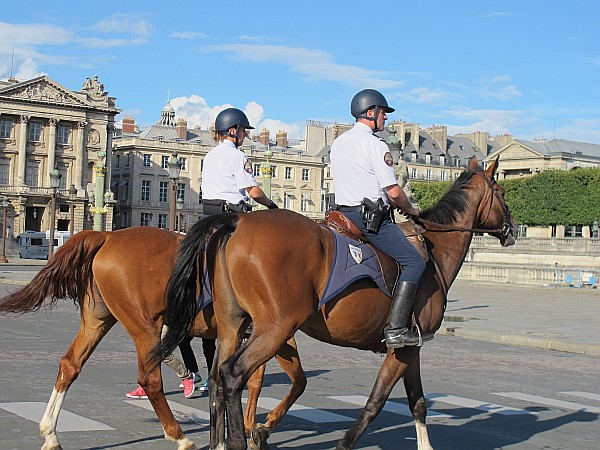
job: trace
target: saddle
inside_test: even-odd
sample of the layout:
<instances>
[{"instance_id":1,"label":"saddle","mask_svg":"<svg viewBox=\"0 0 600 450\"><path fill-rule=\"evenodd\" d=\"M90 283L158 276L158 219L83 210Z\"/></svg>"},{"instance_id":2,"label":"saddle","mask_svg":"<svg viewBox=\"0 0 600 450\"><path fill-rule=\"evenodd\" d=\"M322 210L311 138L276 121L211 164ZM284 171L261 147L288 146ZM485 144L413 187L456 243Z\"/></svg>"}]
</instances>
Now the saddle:
<instances>
[{"instance_id":1,"label":"saddle","mask_svg":"<svg viewBox=\"0 0 600 450\"><path fill-rule=\"evenodd\" d=\"M349 220L341 211L333 210L328 212L326 219L316 221L325 226L338 233L367 245L374 251L379 261L384 279L389 290L392 292L401 270L399 263L373 245L368 240L356 225ZM417 225L410 219L396 224L419 253L425 261L428 261L428 251L423 237L421 233L422 228Z\"/></svg>"}]
</instances>

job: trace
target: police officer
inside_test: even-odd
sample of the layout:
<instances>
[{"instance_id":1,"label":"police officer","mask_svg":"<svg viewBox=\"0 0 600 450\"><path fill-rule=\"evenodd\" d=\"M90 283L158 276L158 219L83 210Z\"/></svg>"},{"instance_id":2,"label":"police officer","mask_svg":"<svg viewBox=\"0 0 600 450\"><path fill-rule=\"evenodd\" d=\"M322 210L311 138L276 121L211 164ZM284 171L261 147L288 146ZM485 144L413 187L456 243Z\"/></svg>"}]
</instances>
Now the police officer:
<instances>
[{"instance_id":1,"label":"police officer","mask_svg":"<svg viewBox=\"0 0 600 450\"><path fill-rule=\"evenodd\" d=\"M335 201L339 208L364 234L376 247L396 260L402 266L402 273L394 288L392 304L384 334L387 347L392 348L419 345L419 336L408 327L412 309L413 300L425 268L425 261L390 218L390 208L397 208L403 213L409 215L418 215L398 184L393 167L393 159L386 144L372 133L383 130L388 113L394 112L380 92L372 89L366 89L357 93L353 98L351 104L351 114L357 119L354 127L341 135L333 142L331 149L331 164L335 194Z\"/></svg>"},{"instance_id":2,"label":"police officer","mask_svg":"<svg viewBox=\"0 0 600 450\"><path fill-rule=\"evenodd\" d=\"M204 159L202 173L202 179L203 211L206 216L227 211L249 211L248 196L252 198L257 202L271 209L277 208L276 204L266 196L262 189L258 186L252 172L252 167L245 154L237 148L242 145L248 129L254 129L249 123L247 116L241 110L234 108L227 108L218 114L215 120L214 135L214 140L218 142L217 146L210 150Z\"/></svg>"}]
</instances>

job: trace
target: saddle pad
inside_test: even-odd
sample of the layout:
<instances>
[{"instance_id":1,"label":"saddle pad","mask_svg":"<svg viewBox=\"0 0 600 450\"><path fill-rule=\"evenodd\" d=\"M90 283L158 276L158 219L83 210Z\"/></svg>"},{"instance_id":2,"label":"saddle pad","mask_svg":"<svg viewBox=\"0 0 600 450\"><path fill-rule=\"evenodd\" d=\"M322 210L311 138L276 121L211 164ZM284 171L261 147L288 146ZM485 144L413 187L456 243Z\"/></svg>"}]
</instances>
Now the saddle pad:
<instances>
[{"instance_id":1,"label":"saddle pad","mask_svg":"<svg viewBox=\"0 0 600 450\"><path fill-rule=\"evenodd\" d=\"M319 302L320 309L325 303L333 298L353 282L364 278L372 280L387 296L391 297L391 293L388 288L383 277L379 261L373 249L369 246L347 237L328 228L334 238L334 257L329 276L328 282Z\"/></svg>"}]
</instances>

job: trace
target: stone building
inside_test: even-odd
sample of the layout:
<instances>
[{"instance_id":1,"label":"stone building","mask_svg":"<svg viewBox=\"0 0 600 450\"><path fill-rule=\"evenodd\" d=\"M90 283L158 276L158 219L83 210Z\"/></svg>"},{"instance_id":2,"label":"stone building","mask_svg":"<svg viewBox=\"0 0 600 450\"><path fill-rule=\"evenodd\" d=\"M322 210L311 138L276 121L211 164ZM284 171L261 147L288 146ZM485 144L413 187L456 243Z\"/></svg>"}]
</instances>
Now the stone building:
<instances>
[{"instance_id":1,"label":"stone building","mask_svg":"<svg viewBox=\"0 0 600 450\"><path fill-rule=\"evenodd\" d=\"M59 188L57 192L56 230L68 230L70 221L68 192L71 185L77 189L74 212L75 232L92 226L92 220L87 201L89 192L95 188L96 174L93 169L99 155L111 154L115 117L121 111L116 108L115 98L109 96L96 76L86 79L81 90L73 91L61 85L47 76L42 76L24 81L12 79L0 82L0 192L7 195L11 203L8 225L12 237L26 230L43 231L50 229L50 202L52 191L50 183L50 172L56 167L61 175ZM111 212L107 210L108 216L103 224L112 222ZM107 186L101 186L101 193L106 190Z\"/></svg>"},{"instance_id":2,"label":"stone building","mask_svg":"<svg viewBox=\"0 0 600 450\"><path fill-rule=\"evenodd\" d=\"M176 118L174 109L168 104L162 109L160 121L142 131L138 129L133 118L125 117L115 139L112 163L111 187L115 197L115 229L141 225L168 228L170 209L170 184L168 160L175 152L182 161L180 176L178 180L177 196L183 199L183 204L176 217L176 227L187 228L198 220L202 212L201 174L203 159L214 145L210 130L189 127L185 118ZM246 139L240 149L246 153L252 165L254 175L259 185L263 187L264 177L263 165L268 161L272 167L271 198L281 207L293 210L312 218L323 217L325 209L323 190L323 158L308 155L305 150L292 145L285 131L278 131L275 142L271 142L270 130L263 130L251 139ZM263 207L255 204L256 210Z\"/></svg>"}]
</instances>

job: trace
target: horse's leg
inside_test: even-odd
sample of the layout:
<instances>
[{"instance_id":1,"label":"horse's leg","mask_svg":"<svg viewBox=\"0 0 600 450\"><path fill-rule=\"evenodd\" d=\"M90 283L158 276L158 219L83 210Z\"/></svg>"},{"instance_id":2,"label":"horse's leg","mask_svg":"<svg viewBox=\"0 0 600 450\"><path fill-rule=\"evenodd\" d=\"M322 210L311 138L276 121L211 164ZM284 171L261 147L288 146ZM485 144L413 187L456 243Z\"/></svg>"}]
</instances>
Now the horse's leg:
<instances>
[{"instance_id":1,"label":"horse's leg","mask_svg":"<svg viewBox=\"0 0 600 450\"><path fill-rule=\"evenodd\" d=\"M418 445L418 450L433 450L430 444L426 426L427 407L423 392L420 369L420 352L414 361L408 366L403 378L405 389L406 390L408 403L414 419Z\"/></svg>"},{"instance_id":2,"label":"horse's leg","mask_svg":"<svg viewBox=\"0 0 600 450\"><path fill-rule=\"evenodd\" d=\"M146 364L147 356L160 338L160 333L157 329L150 333L147 328L138 328L134 330L132 326L126 329L132 337L136 348L138 360L138 383L143 387L154 410L163 428L165 439L174 442L178 445L177 450L196 450L197 448L193 442L183 432L179 424L176 420L168 404L163 390L160 364L150 371Z\"/></svg>"},{"instance_id":3,"label":"horse's leg","mask_svg":"<svg viewBox=\"0 0 600 450\"><path fill-rule=\"evenodd\" d=\"M405 347L401 349L389 350L380 370L368 400L359 417L355 423L345 434L338 444L335 450L346 450L353 449L357 442L364 432L369 424L375 419L384 406L393 388L408 366L413 363L418 353L417 347Z\"/></svg>"},{"instance_id":4,"label":"horse's leg","mask_svg":"<svg viewBox=\"0 0 600 450\"><path fill-rule=\"evenodd\" d=\"M244 427L247 436L250 436L251 432L255 425L256 421L256 412L258 401L262 388L266 366L266 364L263 364L254 372L248 381L247 385L248 393L248 397L244 417Z\"/></svg>"},{"instance_id":5,"label":"horse's leg","mask_svg":"<svg viewBox=\"0 0 600 450\"><path fill-rule=\"evenodd\" d=\"M40 432L45 440L42 450L57 450L62 448L56 434L56 427L59 415L64 398L70 386L77 378L82 368L101 340L117 321L104 306L90 307L87 302L82 307L80 328L68 351L60 360L60 367L56 382L48 404L39 426Z\"/></svg>"},{"instance_id":6,"label":"horse's leg","mask_svg":"<svg viewBox=\"0 0 600 450\"><path fill-rule=\"evenodd\" d=\"M295 339L292 337L278 350L275 356L279 363L290 379L292 383L290 391L282 401L268 414L267 419L264 425L257 424L251 432L250 447L259 449L266 448L266 442L271 432L274 428L282 419L289 409L302 394L304 392L307 382L306 376L301 365ZM246 417L248 417L248 411L250 403L249 401L246 412ZM248 383L249 387L254 374ZM248 396L250 401L250 387ZM245 426L249 426L248 421ZM261 370L260 367L257 372ZM256 409L256 403L254 409Z\"/></svg>"}]
</instances>

